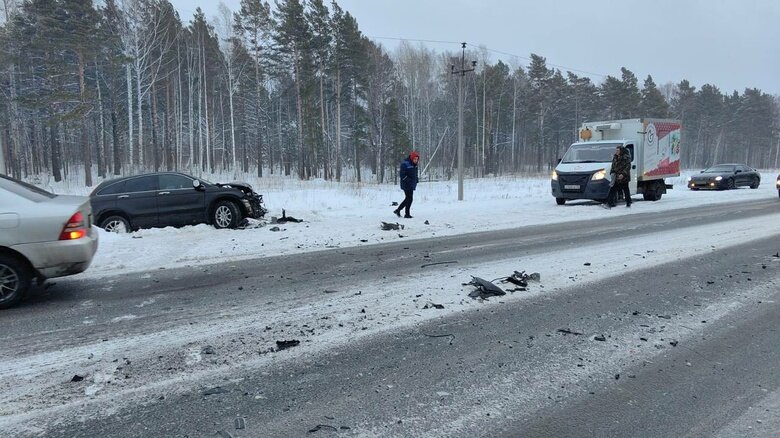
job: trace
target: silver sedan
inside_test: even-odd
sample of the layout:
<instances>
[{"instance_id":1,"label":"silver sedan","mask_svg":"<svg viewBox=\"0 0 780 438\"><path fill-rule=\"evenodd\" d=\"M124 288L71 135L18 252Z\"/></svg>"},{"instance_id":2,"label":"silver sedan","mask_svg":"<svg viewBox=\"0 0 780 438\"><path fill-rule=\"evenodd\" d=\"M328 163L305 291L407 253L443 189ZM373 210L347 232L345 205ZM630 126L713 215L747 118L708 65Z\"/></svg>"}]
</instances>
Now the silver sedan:
<instances>
[{"instance_id":1,"label":"silver sedan","mask_svg":"<svg viewBox=\"0 0 780 438\"><path fill-rule=\"evenodd\" d=\"M91 208L88 197L56 195L0 174L0 308L6 308L18 303L25 295L34 279L40 282L48 278L61 277L82 272L89 266L98 247L98 234L92 226Z\"/></svg>"}]
</instances>

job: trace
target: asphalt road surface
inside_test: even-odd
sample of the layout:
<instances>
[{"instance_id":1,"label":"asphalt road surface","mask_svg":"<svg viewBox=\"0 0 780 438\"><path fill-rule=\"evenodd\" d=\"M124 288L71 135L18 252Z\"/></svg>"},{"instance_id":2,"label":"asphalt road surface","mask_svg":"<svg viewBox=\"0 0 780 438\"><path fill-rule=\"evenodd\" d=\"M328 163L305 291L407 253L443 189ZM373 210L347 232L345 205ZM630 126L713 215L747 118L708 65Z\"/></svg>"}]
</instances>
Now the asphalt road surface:
<instances>
[{"instance_id":1,"label":"asphalt road surface","mask_svg":"<svg viewBox=\"0 0 780 438\"><path fill-rule=\"evenodd\" d=\"M780 281L780 231L761 240L720 249L693 257L558 291L428 320L354 339L332 319L315 327L319 313L291 328L282 315L263 316L263 310L301 307L334 291L348 290L352 301L361 299L358 289L378 285L424 263L458 260L460 264L496 262L519 255L538 254L613 240L617 228L623 240L668 230L719 223L726 217L745 219L778 214L780 206L772 200L634 215L595 222L583 221L344 249L155 272L101 280L60 280L36 291L21 307L2 312L0 341L0 426L19 436L89 437L204 436L263 437L316 436L742 436L771 437L780 431ZM304 336L334 330L329 344L306 350L267 348L270 340Z\"/></svg>"}]
</instances>

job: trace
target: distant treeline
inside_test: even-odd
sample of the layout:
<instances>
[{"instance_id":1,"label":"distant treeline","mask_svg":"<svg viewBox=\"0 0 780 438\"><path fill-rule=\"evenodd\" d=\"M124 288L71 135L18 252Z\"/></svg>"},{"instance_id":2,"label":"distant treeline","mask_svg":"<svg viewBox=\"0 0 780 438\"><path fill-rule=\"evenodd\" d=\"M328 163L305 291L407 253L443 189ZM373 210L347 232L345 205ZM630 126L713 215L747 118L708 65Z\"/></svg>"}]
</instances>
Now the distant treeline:
<instances>
[{"instance_id":1,"label":"distant treeline","mask_svg":"<svg viewBox=\"0 0 780 438\"><path fill-rule=\"evenodd\" d=\"M334 2L319 0L280 0L273 5L257 0L243 0L239 12L221 7L219 17L209 22L199 8L186 24L167 0L106 0L97 6L90 0L1 0L5 19L0 29L0 150L6 161L0 171L18 177L49 172L58 181L79 165L89 187L93 173L103 176L157 170L295 175L304 179L393 181L398 160L413 149L420 151L431 172L448 179L457 165L457 76L450 73L450 65L460 65L460 51L438 53L421 45L402 44L392 53L362 34L354 17ZM627 68L595 85L591 79L548 67L545 58L533 53L528 65L492 61L486 48L466 51L466 60L477 60L476 70L465 75L464 128L467 171L474 176L546 170L576 137L576 127L587 120L645 117L677 118L683 120L683 166L696 168L717 162L736 161L763 168L777 167L780 155L780 99L753 88L725 95L716 85L691 86L688 80L657 86L650 75L639 85L637 77Z\"/></svg>"}]
</instances>

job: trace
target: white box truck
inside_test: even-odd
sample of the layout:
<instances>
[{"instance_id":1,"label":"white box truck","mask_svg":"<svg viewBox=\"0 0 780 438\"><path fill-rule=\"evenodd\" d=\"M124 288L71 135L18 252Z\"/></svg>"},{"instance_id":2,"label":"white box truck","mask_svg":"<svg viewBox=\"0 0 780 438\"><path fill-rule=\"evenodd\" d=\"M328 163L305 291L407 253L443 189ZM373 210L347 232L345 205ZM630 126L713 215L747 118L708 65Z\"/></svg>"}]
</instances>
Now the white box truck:
<instances>
[{"instance_id":1,"label":"white box truck","mask_svg":"<svg viewBox=\"0 0 780 438\"><path fill-rule=\"evenodd\" d=\"M570 146L553 171L551 184L552 192L558 205L563 205L568 200L585 199L606 201L610 187L612 157L617 146L625 146L632 157L631 176L629 187L632 195L642 194L645 200L657 201L672 186L666 183L664 178L680 176L680 156L681 122L676 120L654 119L626 119L620 120L582 123L579 133L580 140Z\"/></svg>"}]
</instances>

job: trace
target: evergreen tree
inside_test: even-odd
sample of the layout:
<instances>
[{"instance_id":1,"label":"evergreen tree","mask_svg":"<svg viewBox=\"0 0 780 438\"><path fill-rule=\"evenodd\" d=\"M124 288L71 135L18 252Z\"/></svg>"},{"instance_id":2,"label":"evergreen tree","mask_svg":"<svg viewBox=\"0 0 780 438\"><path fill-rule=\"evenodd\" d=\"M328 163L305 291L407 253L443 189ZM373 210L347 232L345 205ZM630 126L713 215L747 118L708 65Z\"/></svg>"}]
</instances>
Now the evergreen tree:
<instances>
[{"instance_id":1,"label":"evergreen tree","mask_svg":"<svg viewBox=\"0 0 780 438\"><path fill-rule=\"evenodd\" d=\"M639 115L642 117L647 117L664 118L668 116L669 110L669 105L666 101L654 82L652 76L648 75L644 82L641 94L641 99L639 109Z\"/></svg>"}]
</instances>

